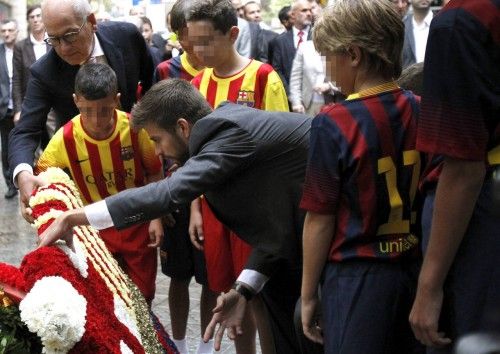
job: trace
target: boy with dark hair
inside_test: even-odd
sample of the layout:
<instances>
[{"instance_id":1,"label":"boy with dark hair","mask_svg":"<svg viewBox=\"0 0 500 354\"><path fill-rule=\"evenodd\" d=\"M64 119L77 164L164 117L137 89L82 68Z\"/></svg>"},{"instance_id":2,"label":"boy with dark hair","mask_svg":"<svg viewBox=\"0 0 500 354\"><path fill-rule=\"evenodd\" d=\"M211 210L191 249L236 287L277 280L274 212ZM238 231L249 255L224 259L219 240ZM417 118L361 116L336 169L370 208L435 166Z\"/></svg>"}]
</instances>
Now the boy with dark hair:
<instances>
[{"instance_id":1,"label":"boy with dark hair","mask_svg":"<svg viewBox=\"0 0 500 354\"><path fill-rule=\"evenodd\" d=\"M302 321L304 332L312 340L324 343L325 353L365 353L378 354L415 353L419 348L407 321L412 300L419 255L414 202L417 184L420 173L420 154L415 150L416 138L416 120L419 104L418 98L408 91L402 90L394 81L401 72L401 51L404 35L403 23L389 2L368 0L337 0L316 24L314 34L315 47L326 57L327 69L336 79L336 84L347 97L345 101L325 108L312 122L310 150L301 207L307 210L303 237ZM318 326L316 312L322 306L322 329ZM318 298L318 285L323 274L321 285L321 305Z\"/></svg>"},{"instance_id":2,"label":"boy with dark hair","mask_svg":"<svg viewBox=\"0 0 500 354\"><path fill-rule=\"evenodd\" d=\"M239 33L237 16L230 0L203 0L190 3L185 12L188 31L188 39L192 46L194 54L206 68L191 81L214 109L224 100L250 107L271 111L288 111L288 103L286 93L280 78L270 65L243 57L236 50L234 45ZM218 221L203 197L192 203L190 234L195 244L204 249L207 266L207 272L210 288L217 292L227 292L236 280L246 284L256 293L260 290L265 282L265 278L254 274L252 270L244 269L251 251L251 247ZM252 315L248 314L244 323L247 327L243 332L245 337L239 336L235 344L239 353L255 353L255 336L250 333L255 331L252 327ZM252 302L252 312L263 320L257 320L261 342L262 349L272 346L264 318L262 305L258 296Z\"/></svg>"},{"instance_id":3,"label":"boy with dark hair","mask_svg":"<svg viewBox=\"0 0 500 354\"><path fill-rule=\"evenodd\" d=\"M120 95L117 91L117 80L114 71L105 64L86 64L81 67L75 78L75 92L72 97L80 113L56 132L37 162L36 173L44 171L49 167L58 167L68 171L78 188L85 205L96 202L129 188L140 187L151 181L161 180L161 163L155 155L154 147L146 131L142 129L135 133L131 128L128 114L117 109ZM110 228L100 231L100 236L128 275L141 291L150 305L154 297L157 266L157 248L164 233L160 218L148 223L144 223L119 231L114 228Z\"/></svg>"}]
</instances>

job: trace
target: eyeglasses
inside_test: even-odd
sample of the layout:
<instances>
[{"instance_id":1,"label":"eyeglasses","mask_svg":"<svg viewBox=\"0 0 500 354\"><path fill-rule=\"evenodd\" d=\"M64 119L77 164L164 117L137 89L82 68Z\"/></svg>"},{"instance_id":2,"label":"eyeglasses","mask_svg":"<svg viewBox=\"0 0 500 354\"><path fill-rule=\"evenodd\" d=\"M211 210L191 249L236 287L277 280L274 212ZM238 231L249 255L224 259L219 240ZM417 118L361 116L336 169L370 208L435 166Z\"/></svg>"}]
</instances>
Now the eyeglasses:
<instances>
[{"instance_id":1,"label":"eyeglasses","mask_svg":"<svg viewBox=\"0 0 500 354\"><path fill-rule=\"evenodd\" d=\"M69 32L61 36L50 36L44 39L44 42L53 47L56 47L60 45L62 40L63 41L67 44L71 44L78 40L78 36L84 26L87 22L87 18L85 18L84 21L80 27L77 31Z\"/></svg>"}]
</instances>

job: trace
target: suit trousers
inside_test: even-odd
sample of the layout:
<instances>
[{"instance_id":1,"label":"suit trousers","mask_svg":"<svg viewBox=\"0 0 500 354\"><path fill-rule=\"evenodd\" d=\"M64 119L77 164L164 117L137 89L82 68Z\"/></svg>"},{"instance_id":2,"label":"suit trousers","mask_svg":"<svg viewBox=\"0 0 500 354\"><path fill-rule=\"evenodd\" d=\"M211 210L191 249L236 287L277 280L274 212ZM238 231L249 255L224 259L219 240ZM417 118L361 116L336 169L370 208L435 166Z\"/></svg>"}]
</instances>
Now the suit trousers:
<instances>
[{"instance_id":1,"label":"suit trousers","mask_svg":"<svg viewBox=\"0 0 500 354\"><path fill-rule=\"evenodd\" d=\"M273 276L267 282L260 294L263 301L266 307L267 313L273 336L275 348L275 353L300 354L301 352L294 326L294 311L296 303L300 295L302 268L298 265L287 265L279 268Z\"/></svg>"},{"instance_id":2,"label":"suit trousers","mask_svg":"<svg viewBox=\"0 0 500 354\"><path fill-rule=\"evenodd\" d=\"M0 131L1 145L2 165L2 169L3 175L6 181L8 187L14 186L10 175L12 171L9 170L8 153L8 149L9 135L10 131L14 128L13 115L12 111L10 109L5 116L0 121Z\"/></svg>"}]
</instances>

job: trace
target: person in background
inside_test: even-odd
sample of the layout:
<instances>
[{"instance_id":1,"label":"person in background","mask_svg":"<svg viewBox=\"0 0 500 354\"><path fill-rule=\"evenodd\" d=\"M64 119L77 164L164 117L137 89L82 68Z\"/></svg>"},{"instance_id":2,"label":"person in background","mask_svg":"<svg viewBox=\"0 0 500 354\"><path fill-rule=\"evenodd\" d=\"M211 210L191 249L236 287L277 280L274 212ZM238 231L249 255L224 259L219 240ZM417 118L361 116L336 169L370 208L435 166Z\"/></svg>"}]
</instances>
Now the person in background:
<instances>
[{"instance_id":1,"label":"person in background","mask_svg":"<svg viewBox=\"0 0 500 354\"><path fill-rule=\"evenodd\" d=\"M144 16L140 18L141 23L139 29L148 46L152 56L153 60L154 68L162 61L162 56L160 50L152 45L153 28L150 19Z\"/></svg>"},{"instance_id":2,"label":"person in background","mask_svg":"<svg viewBox=\"0 0 500 354\"><path fill-rule=\"evenodd\" d=\"M57 125L61 126L77 114L78 110L73 100L74 79L81 64L89 62L107 62L117 74L120 96L120 108L124 111L130 111L135 100L150 88L154 69L150 53L142 36L135 26L128 23L111 21L98 24L87 0L45 0L42 4L42 18L47 31L46 43L53 47L48 53L33 64L30 69L31 73L21 111L21 118L11 133L9 144L9 162L13 170L13 181L19 186L21 202L21 212L27 221L32 222L28 207L28 201L32 191L41 181L33 175L32 170L35 149L40 145L40 137L44 131L48 112L53 108L58 119Z\"/></svg>"},{"instance_id":3,"label":"person in background","mask_svg":"<svg viewBox=\"0 0 500 354\"><path fill-rule=\"evenodd\" d=\"M7 190L4 196L7 200L17 196L17 191L12 181L10 176L12 172L8 161L9 135L14 127L14 105L12 97L13 58L14 52L14 48L18 34L18 26L16 21L12 19L6 19L1 22L0 27L0 34L3 42L0 46L0 136L1 142L2 170L7 186Z\"/></svg>"},{"instance_id":4,"label":"person in background","mask_svg":"<svg viewBox=\"0 0 500 354\"><path fill-rule=\"evenodd\" d=\"M293 26L293 19L291 15L291 6L289 5L280 9L278 16L280 22L284 27L286 31L291 30Z\"/></svg>"},{"instance_id":5,"label":"person in background","mask_svg":"<svg viewBox=\"0 0 500 354\"><path fill-rule=\"evenodd\" d=\"M402 19L405 17L408 11L409 7L409 0L391 0L391 1L394 6L394 7Z\"/></svg>"},{"instance_id":6,"label":"person in background","mask_svg":"<svg viewBox=\"0 0 500 354\"><path fill-rule=\"evenodd\" d=\"M430 25L433 18L433 13L431 10L431 0L412 0L412 6L413 12L404 18L405 30L405 39L402 52L403 60L403 69L415 63L423 62L425 57L425 52Z\"/></svg>"}]
</instances>

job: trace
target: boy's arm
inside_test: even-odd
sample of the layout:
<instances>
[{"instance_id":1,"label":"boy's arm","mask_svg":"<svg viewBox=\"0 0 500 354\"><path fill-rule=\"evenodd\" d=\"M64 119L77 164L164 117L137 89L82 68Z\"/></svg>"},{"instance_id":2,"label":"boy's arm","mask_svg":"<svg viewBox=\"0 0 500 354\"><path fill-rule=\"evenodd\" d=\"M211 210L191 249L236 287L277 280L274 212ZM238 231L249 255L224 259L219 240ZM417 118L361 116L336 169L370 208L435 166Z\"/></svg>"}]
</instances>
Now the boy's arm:
<instances>
[{"instance_id":1,"label":"boy's arm","mask_svg":"<svg viewBox=\"0 0 500 354\"><path fill-rule=\"evenodd\" d=\"M304 334L310 339L315 342L322 343L323 339L316 315L319 305L318 295L317 291L321 274L327 260L334 231L335 219L333 215L329 214L320 214L308 211L306 215L303 230L303 270L301 296L301 303L302 323Z\"/></svg>"},{"instance_id":2,"label":"boy's arm","mask_svg":"<svg viewBox=\"0 0 500 354\"><path fill-rule=\"evenodd\" d=\"M268 74L267 83L264 89L263 105L261 109L268 111L274 111L289 112L288 98L282 81L277 72L273 70Z\"/></svg>"},{"instance_id":3,"label":"boy's arm","mask_svg":"<svg viewBox=\"0 0 500 354\"><path fill-rule=\"evenodd\" d=\"M465 233L471 217L484 180L485 172L485 166L483 161L468 161L449 158L445 158L443 168L437 186L429 245L426 252L419 278L417 294L410 316L410 321L416 337L427 346L444 346L452 341L442 333L438 333L438 322L443 300L443 284Z\"/></svg>"}]
</instances>

